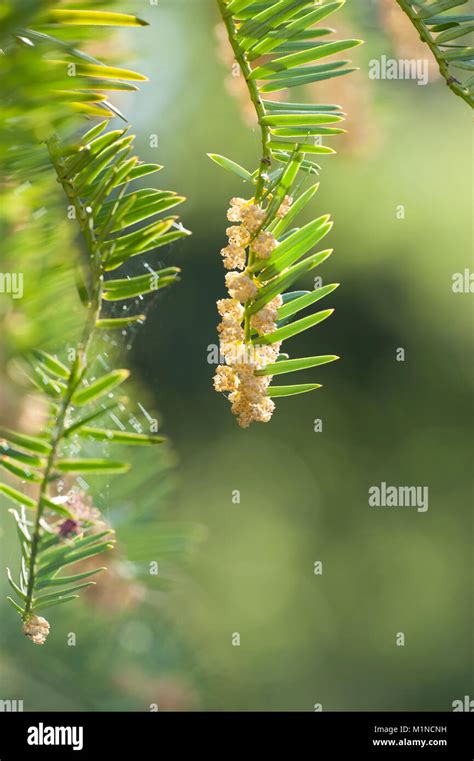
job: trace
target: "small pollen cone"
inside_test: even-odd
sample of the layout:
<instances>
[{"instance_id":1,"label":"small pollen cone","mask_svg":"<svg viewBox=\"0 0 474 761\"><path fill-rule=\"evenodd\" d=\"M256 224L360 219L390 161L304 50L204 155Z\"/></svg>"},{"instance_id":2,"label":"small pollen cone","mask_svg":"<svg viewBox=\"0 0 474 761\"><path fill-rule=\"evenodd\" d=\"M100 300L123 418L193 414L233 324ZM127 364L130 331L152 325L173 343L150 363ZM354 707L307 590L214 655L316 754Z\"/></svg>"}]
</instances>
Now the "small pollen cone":
<instances>
[{"instance_id":1,"label":"small pollen cone","mask_svg":"<svg viewBox=\"0 0 474 761\"><path fill-rule=\"evenodd\" d=\"M40 645L44 644L49 633L50 629L49 623L45 618L38 616L32 616L24 623L22 629L23 633L31 639L34 644Z\"/></svg>"}]
</instances>

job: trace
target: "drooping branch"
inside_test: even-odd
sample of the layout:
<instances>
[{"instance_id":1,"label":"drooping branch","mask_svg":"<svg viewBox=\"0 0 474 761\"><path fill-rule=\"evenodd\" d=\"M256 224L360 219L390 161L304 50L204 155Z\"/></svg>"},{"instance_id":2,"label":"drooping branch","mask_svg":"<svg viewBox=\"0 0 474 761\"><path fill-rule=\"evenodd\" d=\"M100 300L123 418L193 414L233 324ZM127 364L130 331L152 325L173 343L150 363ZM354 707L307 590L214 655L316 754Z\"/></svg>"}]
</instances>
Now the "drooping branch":
<instances>
[{"instance_id":1,"label":"drooping branch","mask_svg":"<svg viewBox=\"0 0 474 761\"><path fill-rule=\"evenodd\" d=\"M269 422L275 407L273 398L305 393L320 388L320 384L272 385L273 375L307 369L336 360L335 355L290 360L279 352L283 341L323 321L334 311L324 310L297 320L288 319L333 291L338 284L326 286L313 292L283 292L300 277L327 258L332 250L306 255L332 228L327 214L283 237L291 222L313 197L317 184L302 193L299 173L317 174L320 167L312 161L314 156L332 154L336 151L321 142L323 138L340 134L343 130L336 126L345 117L339 105L267 100L266 94L343 75L352 71L347 60L326 62L327 58L361 44L359 40L332 40L322 44L321 37L332 34L333 29L316 27L317 22L329 16L344 5L343 0L315 5L305 0L267 0L263 4L252 0L217 0L218 5L236 61L239 65L255 110L261 135L261 157L257 172L250 172L226 157L208 154L217 164L256 185L252 199L232 198L227 218L234 224L227 230L229 243L221 252L227 269L226 282L229 298L218 301L218 310L222 319L219 327L221 355L226 363L218 366L214 379L215 391L227 393L240 426L246 427L254 421Z\"/></svg>"},{"instance_id":2,"label":"drooping branch","mask_svg":"<svg viewBox=\"0 0 474 761\"><path fill-rule=\"evenodd\" d=\"M444 4L441 12L437 11L438 3L416 2L409 0L396 0L400 7L408 17L420 36L421 41L425 43L432 53L438 65L440 73L453 93L474 108L474 98L473 83L464 84L452 73L450 66L472 70L472 64L474 60L474 48L470 46L458 46L452 42L472 33L474 14L451 16L444 15L446 11L459 6L459 0L454 0Z\"/></svg>"}]
</instances>

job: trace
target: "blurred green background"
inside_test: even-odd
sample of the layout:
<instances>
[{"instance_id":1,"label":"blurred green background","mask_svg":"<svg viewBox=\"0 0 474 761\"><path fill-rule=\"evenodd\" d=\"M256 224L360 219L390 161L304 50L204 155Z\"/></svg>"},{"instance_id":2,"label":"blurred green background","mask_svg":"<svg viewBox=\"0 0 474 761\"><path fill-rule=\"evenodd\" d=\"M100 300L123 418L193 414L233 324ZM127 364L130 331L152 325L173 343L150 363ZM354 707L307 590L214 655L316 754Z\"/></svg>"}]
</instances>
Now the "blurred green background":
<instances>
[{"instance_id":1,"label":"blurred green background","mask_svg":"<svg viewBox=\"0 0 474 761\"><path fill-rule=\"evenodd\" d=\"M348 136L339 140L337 156L322 157L321 186L306 217L332 212L336 224L329 238L336 253L315 273L342 286L324 305L337 307L334 316L320 327L291 340L291 356L336 353L343 360L301 377L324 383L320 392L280 401L272 423L239 430L224 398L213 392L207 347L216 343L216 300L225 296L220 248L225 244L226 210L232 195L251 196L244 184L209 161L206 152L223 153L253 171L258 162L259 132L249 124L244 100L228 90L231 63L215 29L219 18L214 0L161 0L156 7L145 2L124 2L122 9L149 19L151 27L118 35L127 63L151 77L139 93L116 100L137 131L140 158L166 164L157 181L189 197L181 216L194 236L152 257L183 266L183 282L157 300L142 330L132 339L129 359L139 382L137 399L158 410L174 450L141 464L147 478L125 487L114 481L108 499L120 538L120 515L128 510L122 540L132 531L141 546L137 506L175 523L199 524L202 542L180 567L170 591L135 581L137 563L147 562L147 523L141 528L145 553L120 560L116 605L106 596L54 611L55 631L44 648L34 648L18 634L18 621L4 602L0 635L1 698L24 699L25 710L148 710L151 703L163 710L312 711L317 703L325 710L451 710L452 701L472 692L472 310L472 295L452 292L452 275L471 266L470 113L439 79L421 87L413 81L373 81L368 78L369 60L385 55L396 58L429 57L394 1L349 3L335 21L339 32L367 40L352 56L360 71L302 95L340 104L348 111ZM429 486L429 509L368 507L368 488L381 484ZM18 553L8 513L2 512L2 566L14 561ZM11 416L15 393L12 379L5 381L4 417ZM10 319L9 350L24 334ZM47 258L50 236L46 234L36 254ZM31 224L24 234L32 245L39 233ZM77 633L76 647L67 646L67 632ZM405 633L405 647L395 645L398 632ZM54 248L60 260L65 250L61 240ZM396 361L397 348L405 349L405 362ZM240 633L240 647L232 646L232 634ZM322 561L323 574L313 572L315 561ZM232 501L233 490L240 490L240 505ZM315 432L315 420L322 420L322 432Z\"/></svg>"}]
</instances>

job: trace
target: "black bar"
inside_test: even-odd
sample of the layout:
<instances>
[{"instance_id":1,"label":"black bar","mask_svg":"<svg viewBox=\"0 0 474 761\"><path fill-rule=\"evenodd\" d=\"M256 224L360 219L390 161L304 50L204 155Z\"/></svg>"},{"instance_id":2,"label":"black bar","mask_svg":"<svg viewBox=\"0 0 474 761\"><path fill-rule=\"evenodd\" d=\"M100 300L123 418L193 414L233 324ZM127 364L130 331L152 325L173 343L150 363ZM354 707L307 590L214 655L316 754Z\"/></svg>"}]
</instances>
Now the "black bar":
<instances>
[{"instance_id":1,"label":"black bar","mask_svg":"<svg viewBox=\"0 0 474 761\"><path fill-rule=\"evenodd\" d=\"M472 713L443 713L343 712L301 713L228 713L222 712L182 713L41 713L0 712L0 761L16 761L24 759L103 759L122 758L132 753L132 759L173 757L182 755L184 749L198 758L216 749L220 757L239 755L242 761L260 751L267 757L272 752L295 759L329 759L373 758L388 759L434 758L472 761L474 757L474 726Z\"/></svg>"}]
</instances>

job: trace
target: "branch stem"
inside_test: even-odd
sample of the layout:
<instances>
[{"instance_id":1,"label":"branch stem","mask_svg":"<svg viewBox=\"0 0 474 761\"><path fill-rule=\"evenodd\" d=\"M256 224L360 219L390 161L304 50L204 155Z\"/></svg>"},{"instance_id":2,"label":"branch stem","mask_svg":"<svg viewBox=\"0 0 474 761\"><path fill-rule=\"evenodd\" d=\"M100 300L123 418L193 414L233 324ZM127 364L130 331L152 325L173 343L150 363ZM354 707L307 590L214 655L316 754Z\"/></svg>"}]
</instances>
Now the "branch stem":
<instances>
[{"instance_id":1,"label":"branch stem","mask_svg":"<svg viewBox=\"0 0 474 761\"><path fill-rule=\"evenodd\" d=\"M262 121L266 115L265 107L255 80L251 78L252 70L247 55L240 47L237 35L238 31L232 14L227 11L225 0L217 0L221 15L227 31L228 38L233 50L235 58L244 77L250 97L255 109L261 133L261 157L258 172L254 198L256 203L260 202L264 193L266 180L271 164L271 153L270 144L271 135L269 126ZM244 339L246 343L250 342L251 327L250 318L246 309L244 320ZM247 266L248 276L253 280L253 275L250 268L254 262L254 254L250 248Z\"/></svg>"},{"instance_id":2,"label":"branch stem","mask_svg":"<svg viewBox=\"0 0 474 761\"><path fill-rule=\"evenodd\" d=\"M66 389L54 425L51 447L40 484L31 545L31 553L28 563L28 579L24 612L22 617L25 622L31 615L34 596L36 573L36 565L41 535L41 521L49 488L49 483L53 472L67 417L74 393L81 381L87 368L87 356L101 308L101 294L103 278L99 247L96 243L90 224L90 212L83 207L75 192L72 183L65 178L63 162L54 155L54 141L49 141L48 146L50 161L56 172L58 182L61 184L68 199L73 206L87 247L91 271L91 286L92 294L86 319L80 340L77 346L76 355L68 380Z\"/></svg>"},{"instance_id":3,"label":"branch stem","mask_svg":"<svg viewBox=\"0 0 474 761\"><path fill-rule=\"evenodd\" d=\"M251 79L252 70L247 55L240 47L237 36L238 32L232 15L227 12L225 0L217 0L223 21L226 27L228 38L233 50L236 60L239 65L245 80L251 100L255 109L261 133L262 154L256 186L255 199L258 203L264 191L265 176L271 165L271 152L269 144L270 140L270 128L263 123L263 119L266 115L266 111L255 80Z\"/></svg>"}]
</instances>

